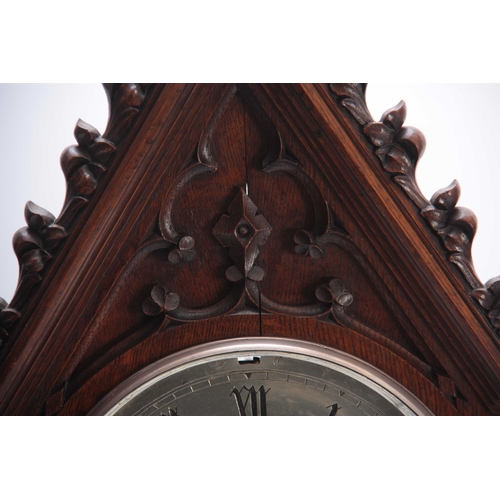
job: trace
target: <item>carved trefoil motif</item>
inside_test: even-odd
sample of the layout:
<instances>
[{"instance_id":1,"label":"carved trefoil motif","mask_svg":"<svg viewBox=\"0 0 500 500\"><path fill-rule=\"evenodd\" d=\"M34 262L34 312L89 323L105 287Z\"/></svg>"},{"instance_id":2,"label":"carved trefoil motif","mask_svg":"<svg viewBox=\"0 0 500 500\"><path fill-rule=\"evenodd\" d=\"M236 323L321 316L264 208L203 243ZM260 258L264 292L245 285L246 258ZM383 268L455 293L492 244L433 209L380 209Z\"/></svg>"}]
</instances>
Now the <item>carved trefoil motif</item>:
<instances>
[{"instance_id":1,"label":"carved trefoil motif","mask_svg":"<svg viewBox=\"0 0 500 500\"><path fill-rule=\"evenodd\" d=\"M257 324L275 320L271 315L281 315L298 318L314 318L326 324L354 331L393 351L425 375L432 369L426 363L390 338L384 328L361 314L367 290L362 288L368 283L383 304L397 313L397 305L371 264L344 227L344 217L332 209L335 198L326 199L320 177L314 175L314 166L309 157L291 149L270 121L262 127L264 138L258 151L244 151L245 159L215 157L220 151L221 133L213 131L215 122L225 114L217 109L199 139L179 162L162 191L158 190L158 209L150 214L139 237L140 244L115 281L109 309L124 311L136 323L128 322L127 331L117 332L116 339L126 339L116 346L116 353L134 344L136 338L158 338L182 331L179 325L232 315L228 320L237 320L239 315L253 315L251 321ZM294 218L279 210L276 193L282 186L295 188L298 211L303 210L303 214ZM290 294L284 287L279 291L280 279L287 274L294 279L295 290ZM107 312L103 309L96 317L91 332L97 337ZM336 264L341 253L358 275L352 278L348 266ZM194 301L198 279L204 289ZM125 292L134 281L138 283L131 293ZM240 176L233 174L239 161ZM158 158L158 171L165 160ZM361 287L357 279L360 275L364 281ZM240 167L245 161L248 172ZM121 297L126 297L128 302L120 303ZM283 262L275 258L283 254ZM187 279L190 286L183 286Z\"/></svg>"},{"instance_id":2,"label":"carved trefoil motif","mask_svg":"<svg viewBox=\"0 0 500 500\"><path fill-rule=\"evenodd\" d=\"M234 285L229 294L216 304L196 309L187 307L181 290L172 288L167 281L153 285L149 296L143 299L143 312L151 317L163 313L172 321L180 322L200 320L234 312L244 307L259 311L303 317L327 317L339 324L346 324L345 308L353 302L353 295L345 289L346 285L336 276L326 276L314 285L317 293L309 294L309 304L295 305L278 302L264 294L260 285L268 273L274 273L272 268L268 269L265 262L259 262L260 252L270 237L273 231L268 214L262 213L248 194L248 187L252 188L251 182L246 189L235 186L236 194L232 196L225 211L219 216L211 230L217 242L226 249L234 264L225 269L225 278ZM373 281L377 283L377 278L365 256L359 250L345 230L334 224L335 217L316 184L286 145L284 140L267 115L261 110L257 112L269 138L268 153L257 168L266 175L290 175L305 190L312 205L313 223L311 227L296 230L290 235L288 246L295 253L297 260L308 256L315 260L327 256L327 245L339 246L357 261ZM213 129L223 114L223 109L214 114L202 136L191 164L184 168L168 192L159 217L159 227L164 247L168 247L168 260L171 265L192 261L195 257L195 238L188 234L181 235L174 227L173 216L175 203L183 188L201 174L218 174L221 169L214 166L215 159L211 153ZM232 90L221 107L226 106L235 97ZM328 258L335 259L334 253ZM252 107L256 102L248 102Z\"/></svg>"},{"instance_id":3,"label":"carved trefoil motif","mask_svg":"<svg viewBox=\"0 0 500 500\"><path fill-rule=\"evenodd\" d=\"M103 262L90 257L83 263L87 278L80 283L71 275L69 283L83 293L59 305L53 322L46 312L47 325L57 324L57 329L39 328L38 337L46 343L40 353L28 350L40 359L50 352L68 355L52 373L48 362L37 366L16 393L27 394L25 388L34 384L43 398L47 386L46 412L89 410L93 387L102 392L101 382L118 385L121 375L135 372L154 360L194 344L232 336L256 335L282 337L300 335L304 339L341 349L382 369L387 366L398 381L407 381L434 403L439 391L464 414L464 401L474 400L451 360L434 352L454 352L445 332L456 332L454 319L445 317L437 329L432 322L439 310L422 318L417 314L423 304L434 306L425 294L427 273L423 269L421 282L406 288L397 271L414 270L400 254L387 259L394 241L379 211L376 197L369 213L372 196L357 198L355 150L359 146L367 164L360 162L360 169L382 181L386 175L372 171L376 164L339 107L343 100L333 101L327 85L301 86L222 85L189 87L179 98L179 104L171 109L173 91L163 86L139 120L137 138L117 153L128 173L137 172L138 187L117 220L111 216L108 222L124 222L98 226L100 212L114 214L112 197L98 196L92 201L91 230L100 231ZM380 125L369 118L363 126L377 144L370 140L389 176L408 190L412 185L407 159L414 162L417 148L403 125L404 105L387 112ZM429 201L416 198L419 208L439 234L450 255L459 258L461 240L467 249L467 228L462 222L464 213L456 205L457 189L452 186ZM32 205L27 226L43 242L43 248L22 246L27 264L48 249L59 225L69 235L72 230ZM497 282L473 290L492 318L500 316ZM259 383L252 388L239 386L243 412L255 414L253 401L260 402ZM80 123L79 148L97 150L91 140L102 143L92 130ZM39 290L52 292L52 283L63 289L60 278L73 261L68 259L59 273L47 266L55 280ZM108 175L112 194L122 192L129 176ZM15 312L0 300L0 320L16 321ZM401 222L415 222L413 207L398 197L396 203L413 215ZM153 123L166 128L155 138L148 135ZM423 225L418 231L427 244L429 238ZM163 413L177 416L175 403ZM81 242L75 234L59 240ZM46 372L39 385L32 374L42 373ZM338 407L333 403L325 413L336 414ZM344 146L354 147L351 155L345 154ZM16 360L6 349L9 363ZM16 332L27 322L23 316ZM115 142L106 132L102 137ZM478 364L470 363L471 373ZM371 185L363 185L370 194Z\"/></svg>"}]
</instances>

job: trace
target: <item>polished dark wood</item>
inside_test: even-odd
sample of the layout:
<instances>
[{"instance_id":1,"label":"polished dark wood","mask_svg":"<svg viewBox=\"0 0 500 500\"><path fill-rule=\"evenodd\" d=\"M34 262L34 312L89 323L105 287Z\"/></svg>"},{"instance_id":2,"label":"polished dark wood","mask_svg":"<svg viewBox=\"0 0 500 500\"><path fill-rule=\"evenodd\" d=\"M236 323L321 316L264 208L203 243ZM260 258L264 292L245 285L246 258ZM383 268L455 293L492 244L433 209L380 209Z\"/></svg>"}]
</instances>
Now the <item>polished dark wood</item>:
<instances>
[{"instance_id":1,"label":"polished dark wood","mask_svg":"<svg viewBox=\"0 0 500 500\"><path fill-rule=\"evenodd\" d=\"M43 272L46 263L58 253L60 244L67 236L70 229L75 225L89 203L98 185L112 160L117 159L115 154L117 147L125 138L137 114L143 105L149 84L103 84L109 103L110 113L107 129L103 135L94 127L79 119L75 127L74 134L78 144L67 147L61 154L61 167L66 179L66 197L60 214L57 219L49 212L30 201L25 206L25 217L27 226L18 230L13 238L13 247L19 263L19 282L13 298L8 306L0 297L0 352L8 336L13 323L19 320L25 302L30 299L33 286L43 279Z\"/></svg>"},{"instance_id":2,"label":"polished dark wood","mask_svg":"<svg viewBox=\"0 0 500 500\"><path fill-rule=\"evenodd\" d=\"M115 387L142 368L176 351L215 340L248 336L274 336L307 340L342 350L379 368L413 393L437 415L479 415L500 413L500 345L497 333L500 288L495 281L483 285L475 276L470 255L476 220L468 210L456 206L460 191L457 182L426 200L415 183L414 169L425 148L424 134L404 124L406 110L403 102L386 112L379 123L373 120L366 107L363 84L157 84L108 87L112 112L107 131L102 136L91 126L79 121L75 131L78 146L67 148L62 161L68 184L68 199L58 219L30 202L25 212L28 226L15 235L21 267L20 295L10 304L0 304L4 338L0 370L0 411L4 414L85 414ZM72 209L84 198L85 208ZM27 286L22 279L37 275Z\"/></svg>"},{"instance_id":3,"label":"polished dark wood","mask_svg":"<svg viewBox=\"0 0 500 500\"><path fill-rule=\"evenodd\" d=\"M442 240L448 252L448 260L458 266L467 281L474 290L471 294L486 310L491 311L488 300L481 300L487 293L475 272L472 260L472 244L477 228L477 220L475 215L470 209L456 206L460 195L460 186L456 179L448 187L438 190L428 201L420 191L415 178L416 165L425 148L425 138L421 132L413 127L403 127L406 116L406 106L404 101L386 111L378 122L371 117L367 107L365 98L366 86L359 84L332 84L330 88L333 94L339 96L341 105L347 108L351 114L363 128L363 133L376 148L374 152L379 158L384 169L391 174L392 180L401 186ZM494 310L489 315L493 322L497 320Z\"/></svg>"}]
</instances>

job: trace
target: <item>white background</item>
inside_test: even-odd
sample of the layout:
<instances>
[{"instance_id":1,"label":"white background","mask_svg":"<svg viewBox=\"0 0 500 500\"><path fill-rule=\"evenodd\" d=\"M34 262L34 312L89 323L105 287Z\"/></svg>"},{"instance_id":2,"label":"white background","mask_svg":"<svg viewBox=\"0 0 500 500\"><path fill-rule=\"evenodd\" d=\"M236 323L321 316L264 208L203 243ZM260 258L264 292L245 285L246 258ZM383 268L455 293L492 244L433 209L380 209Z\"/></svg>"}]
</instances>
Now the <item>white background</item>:
<instances>
[{"instance_id":1,"label":"white background","mask_svg":"<svg viewBox=\"0 0 500 500\"><path fill-rule=\"evenodd\" d=\"M0 82L183 81L286 81L498 82L498 15L493 2L485 0L404 2L397 0L343 2L339 1L222 0L179 2L87 0L83 2L27 1L2 4ZM151 420L113 419L2 417L2 444L0 454L4 498L177 498L290 498L461 499L498 497L498 472L496 454L500 446L497 418L381 419L304 419L248 420L220 418ZM426 197L458 177L463 192L461 204L475 210L481 227L474 248L476 266L483 281L500 273L491 254L496 242L485 243L491 256L477 256L481 233L493 233L497 227L494 188L497 184L498 102L484 89L472 88L467 96L446 91L439 96L424 86L414 102L409 87L394 84L379 104L373 103L374 85L369 86L368 99L374 118L404 98L410 111L405 123L422 128L429 146L418 169L418 178ZM49 124L29 119L8 142L16 143L14 154L0 146L0 200L27 183L21 156L34 150L34 141L48 128L57 106L47 105L42 114ZM0 283L7 283L5 272L18 262L5 260L14 231L23 225L24 203L30 199L58 215L62 201L42 189L22 194L18 206L9 200L0 213L0 221L12 220L13 227L0 226L1 242ZM51 171L59 179L50 184L65 186L57 162L63 148L74 142L71 132L78 116L102 130L101 119L89 115L89 100L66 123L60 136L49 129L47 135L61 139L52 156L41 150L24 166ZM24 99L8 98L8 113L2 105L0 111L12 127ZM480 185L474 204L465 197L473 185ZM436 115L448 100L456 113ZM14 285L6 285L0 294L9 301ZM445 154L433 153L431 147L446 142ZM421 173L429 169L432 184L426 188ZM13 171L21 171L21 180L8 181ZM437 140L431 136L429 122L436 124ZM427 122L412 114L422 109ZM492 262L491 269L480 270L483 263ZM430 114L425 111L425 102L430 103Z\"/></svg>"}]
</instances>

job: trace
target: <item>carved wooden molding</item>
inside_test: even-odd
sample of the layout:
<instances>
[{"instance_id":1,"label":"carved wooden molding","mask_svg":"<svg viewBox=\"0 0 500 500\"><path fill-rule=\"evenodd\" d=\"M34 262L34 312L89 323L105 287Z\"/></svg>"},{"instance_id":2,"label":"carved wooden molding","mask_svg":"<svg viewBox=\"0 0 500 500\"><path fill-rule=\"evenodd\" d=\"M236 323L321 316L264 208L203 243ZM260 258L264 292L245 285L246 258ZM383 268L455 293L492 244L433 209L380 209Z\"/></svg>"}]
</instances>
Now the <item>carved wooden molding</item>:
<instances>
[{"instance_id":1,"label":"carved wooden molding","mask_svg":"<svg viewBox=\"0 0 500 500\"><path fill-rule=\"evenodd\" d=\"M435 231L441 231L447 246L459 248L462 213L457 212L458 187L451 186L427 202L414 190L412 172L424 143L420 134L403 128L404 105L389 112L378 126L356 102L356 92L363 97L363 88L345 87L340 102L351 100L359 119L353 126L326 84L295 85L175 84L154 88L133 130L137 133L101 163L92 154L108 141L117 147L117 138L80 123L70 178L87 180L77 186L93 187L89 173L98 180L103 173L90 162L111 170L82 221L69 226L32 204L26 209L30 240L19 238L25 265L36 267L58 248L57 266L45 266L46 280L28 300L4 352L0 369L0 410L6 414L85 414L96 402L134 372L167 355L214 340L251 335L299 338L338 349L369 362L406 386L438 414L481 414L498 411L498 342L435 248L429 248L429 235L422 231L424 222L397 209L408 200L389 199L396 189L377 166L355 128L360 122L366 124L382 163L418 205ZM498 321L500 285L489 281L477 297ZM118 130L139 112L132 110L122 115L113 112L109 128ZM15 324L18 309L0 302L4 320ZM75 187L70 197L91 199ZM446 249L457 257L461 252Z\"/></svg>"},{"instance_id":2,"label":"carved wooden molding","mask_svg":"<svg viewBox=\"0 0 500 500\"><path fill-rule=\"evenodd\" d=\"M222 247L228 248L234 264L226 270L226 278L234 284L229 294L219 302L204 308L192 309L183 305L183 297L179 290L172 289L168 282L158 282L151 288L148 296L142 299L142 311L149 316L165 315L167 322L183 323L211 318L237 311L243 308L298 317L328 317L340 324L335 317L337 302L324 300L324 293L316 297L312 296L309 304L299 306L279 303L265 296L258 285L265 277L265 268L256 264L260 246L264 244L272 229L265 219L265 214L257 214L257 208L243 189L237 187L237 193L227 208L228 215L223 213L213 229L213 234ZM314 226L297 230L293 236L296 254L316 258L326 254L328 244L338 245L350 253L363 268L386 302L392 301L386 290L379 286L379 279L364 256L359 250L345 231L335 225L333 214L318 188L286 145L270 120L258 107L256 112L260 117L267 134L270 138L268 151L261 165L262 171L270 175L276 172L282 172L293 177L304 187L312 202L314 217ZM136 262L155 250L162 248L167 249L169 265L194 260L196 243L192 235L179 233L173 222L174 204L184 188L199 175L205 173L216 174L217 170L211 151L211 134L217 122L235 93L234 88L227 95L205 129L191 162L182 170L165 197L158 219L159 236L156 232L145 242L131 262ZM256 105L243 87L242 94L255 109ZM324 282L318 282L315 289L322 290L330 282L325 278ZM164 321L158 328L166 326Z\"/></svg>"},{"instance_id":3,"label":"carved wooden molding","mask_svg":"<svg viewBox=\"0 0 500 500\"><path fill-rule=\"evenodd\" d=\"M236 188L236 194L228 204L226 213L222 213L211 231L221 247L226 248L234 264L226 269L226 279L233 284L231 290L222 300L207 307L195 309L187 306L180 290L172 289L168 281L156 283L142 303L142 311L146 316L165 317L161 323L155 322L156 331L162 331L168 326L208 319L243 311L281 314L293 317L310 317L332 322L358 332L395 352L431 380L435 381L432 368L386 335L350 316L346 310L355 298L339 278L326 278L315 285L315 291L308 304L292 305L278 302L266 296L260 286L268 271L265 262L259 262L259 249L265 244L273 229L266 218L266 214L260 212L243 188ZM282 172L296 179L309 195L313 208L314 222L311 227L300 229L293 234L294 251L299 259L306 257L316 259L327 254L329 245L336 245L347 251L362 268L384 300L396 312L397 307L367 259L357 247L345 230L335 225L335 217L316 184L287 146L268 118L262 117L271 139L269 149L260 167L267 175ZM172 186L164 201L157 224L164 239L152 238L140 251L142 256L161 247L168 248L168 260L170 264L180 264L183 260L180 255L182 238L189 238L190 249L194 248L194 238L189 235L180 235L173 225L174 204L183 189L200 173L216 173L217 169L210 154L210 133L222 113L218 112L208 126L194 156L194 161L184 169ZM179 254L179 258L172 259L172 253ZM196 255L191 249L190 260Z\"/></svg>"},{"instance_id":4,"label":"carved wooden molding","mask_svg":"<svg viewBox=\"0 0 500 500\"><path fill-rule=\"evenodd\" d=\"M46 262L54 258L62 242L68 235L72 226L88 204L119 145L124 139L134 120L144 102L149 84L104 84L110 108L110 115L105 133L101 135L96 128L79 119L73 132L78 144L67 147L61 155L61 167L66 179L66 197L60 214L57 218L46 210L29 201L25 207L25 217L27 225L16 232L13 238L14 250L19 262L19 280L15 293L9 305L0 297L0 351L15 322L21 317L23 307L34 285L42 280Z\"/></svg>"},{"instance_id":5,"label":"carved wooden molding","mask_svg":"<svg viewBox=\"0 0 500 500\"><path fill-rule=\"evenodd\" d=\"M476 273L472 260L472 244L477 228L477 218L470 209L456 206L460 195L459 181L455 180L447 187L439 190L428 200L424 197L415 180L415 172L416 166L425 149L425 137L417 128L403 126L406 115L406 106L404 101L386 111L378 122L373 119L366 104L366 84L356 84L330 84L330 91L340 99L340 103L362 127L363 133L375 147L374 151L383 167L400 186L419 209L421 214L441 240L447 251L447 259L457 266L472 289L470 294L485 310L492 326L496 329L500 327L500 288L495 284L500 282L500 277L494 278L483 285Z\"/></svg>"}]
</instances>

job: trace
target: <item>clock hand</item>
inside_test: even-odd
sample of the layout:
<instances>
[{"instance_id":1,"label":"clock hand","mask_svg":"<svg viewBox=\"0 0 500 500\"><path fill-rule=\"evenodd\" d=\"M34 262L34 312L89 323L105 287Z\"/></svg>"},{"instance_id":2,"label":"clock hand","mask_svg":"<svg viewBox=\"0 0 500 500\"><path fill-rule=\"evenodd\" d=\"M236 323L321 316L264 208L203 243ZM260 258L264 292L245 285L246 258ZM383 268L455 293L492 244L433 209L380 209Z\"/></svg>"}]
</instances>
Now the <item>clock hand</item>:
<instances>
[{"instance_id":1,"label":"clock hand","mask_svg":"<svg viewBox=\"0 0 500 500\"><path fill-rule=\"evenodd\" d=\"M331 408L331 411L328 416L335 416L340 408L339 408L337 403L335 403L331 405L326 408Z\"/></svg>"}]
</instances>

